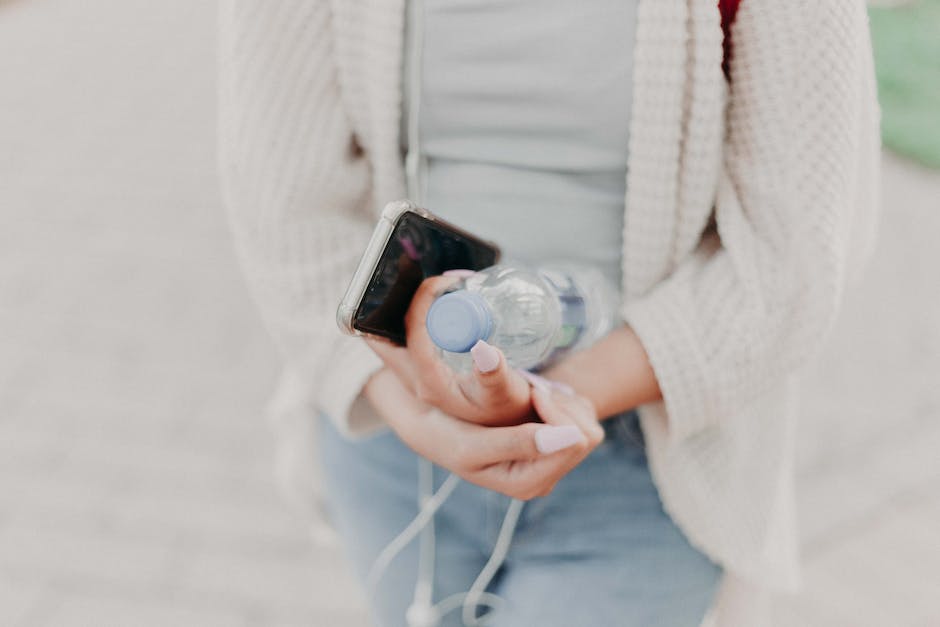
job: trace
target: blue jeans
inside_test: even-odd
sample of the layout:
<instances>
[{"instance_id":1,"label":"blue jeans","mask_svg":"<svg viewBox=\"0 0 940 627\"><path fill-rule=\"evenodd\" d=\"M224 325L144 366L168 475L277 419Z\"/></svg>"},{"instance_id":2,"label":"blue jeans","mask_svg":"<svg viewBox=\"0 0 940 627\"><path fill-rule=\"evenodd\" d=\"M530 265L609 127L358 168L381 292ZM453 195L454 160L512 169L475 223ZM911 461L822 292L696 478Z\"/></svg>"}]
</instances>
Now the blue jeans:
<instances>
[{"instance_id":1,"label":"blue jeans","mask_svg":"<svg viewBox=\"0 0 940 627\"><path fill-rule=\"evenodd\" d=\"M507 559L487 590L507 600L492 616L492 627L660 626L697 627L709 607L720 581L721 569L691 545L665 512L652 481L635 412L605 421L606 440L559 483L551 494L525 503ZM327 419L321 419L319 445L325 476L326 508L335 523L359 578L364 579L379 552L413 519L417 511L418 462L416 455L389 431L357 443L341 437ZM468 590L489 557L510 498L462 481L436 516L435 601ZM376 623L385 627L401 627L413 594L418 560L417 540L396 558L380 583L371 608ZM459 609L445 616L442 625L461 625ZM448 472L435 467L435 486L440 486Z\"/></svg>"}]
</instances>

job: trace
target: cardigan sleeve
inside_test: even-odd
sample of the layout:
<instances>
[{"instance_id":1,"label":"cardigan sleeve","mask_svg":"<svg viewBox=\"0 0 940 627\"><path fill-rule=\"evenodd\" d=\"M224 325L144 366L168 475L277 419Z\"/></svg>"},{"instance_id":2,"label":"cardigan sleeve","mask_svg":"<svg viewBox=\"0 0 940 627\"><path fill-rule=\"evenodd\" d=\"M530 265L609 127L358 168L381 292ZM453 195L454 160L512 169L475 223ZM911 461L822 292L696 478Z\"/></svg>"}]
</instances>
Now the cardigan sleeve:
<instances>
[{"instance_id":1,"label":"cardigan sleeve","mask_svg":"<svg viewBox=\"0 0 940 627\"><path fill-rule=\"evenodd\" d=\"M329 2L321 0L285 0L273 3L262 0L223 0L220 13L220 176L236 249L253 296L293 378L307 386L308 401L334 419L341 430L349 431L348 414L362 387L381 362L361 340L340 335L334 321L336 307L372 232L370 171L341 103L341 92L334 61Z\"/></svg>"},{"instance_id":2,"label":"cardigan sleeve","mask_svg":"<svg viewBox=\"0 0 940 627\"><path fill-rule=\"evenodd\" d=\"M877 212L879 164L878 116L871 48L864 3L850 0L793 4L755 1L742 3L734 29L734 50L723 162L715 203L716 232L704 235L697 249L649 293L624 305L624 317L644 344L663 393L671 438L686 438L732 415L808 360L834 323L848 277L857 274L872 245ZM769 36L768 29L790 30L787 36ZM769 48L768 42L785 42Z\"/></svg>"}]
</instances>

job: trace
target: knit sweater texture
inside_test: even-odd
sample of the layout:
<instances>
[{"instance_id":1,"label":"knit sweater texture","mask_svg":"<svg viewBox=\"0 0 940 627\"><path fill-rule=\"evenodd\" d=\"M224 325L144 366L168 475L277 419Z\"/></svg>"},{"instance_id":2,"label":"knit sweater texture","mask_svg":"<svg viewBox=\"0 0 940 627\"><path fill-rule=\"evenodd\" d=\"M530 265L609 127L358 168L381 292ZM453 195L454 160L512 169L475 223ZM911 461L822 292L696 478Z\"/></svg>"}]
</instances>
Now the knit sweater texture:
<instances>
[{"instance_id":1,"label":"knit sweater texture","mask_svg":"<svg viewBox=\"0 0 940 627\"><path fill-rule=\"evenodd\" d=\"M665 399L640 408L651 468L666 509L690 539L738 580L792 589L798 578L793 501L793 437L796 417L795 374L821 345L836 317L846 284L860 271L872 248L877 224L878 174L878 114L865 6L860 0L744 0L736 17L729 83L722 72L722 28L715 0L639 0L623 249L623 318L639 335L653 366ZM405 196L399 134L404 0L222 0L220 167L235 240L247 279L267 326L287 361L285 381L272 409L295 475L307 479L306 431L318 410L328 414L351 436L368 427L348 418L363 385L382 364L360 339L340 335L333 314L385 202Z\"/></svg>"}]
</instances>

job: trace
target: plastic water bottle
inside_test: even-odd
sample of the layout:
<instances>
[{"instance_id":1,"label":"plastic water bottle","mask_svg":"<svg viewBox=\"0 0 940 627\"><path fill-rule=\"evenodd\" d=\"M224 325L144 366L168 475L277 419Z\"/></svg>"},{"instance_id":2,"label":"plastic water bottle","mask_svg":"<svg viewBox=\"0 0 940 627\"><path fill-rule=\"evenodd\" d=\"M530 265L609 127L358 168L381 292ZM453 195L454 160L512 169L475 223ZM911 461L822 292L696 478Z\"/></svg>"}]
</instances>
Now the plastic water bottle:
<instances>
[{"instance_id":1,"label":"plastic water bottle","mask_svg":"<svg viewBox=\"0 0 940 627\"><path fill-rule=\"evenodd\" d=\"M443 352L444 360L456 370L467 371L473 368L468 351L481 339L502 350L510 366L530 370L545 368L567 353L589 346L610 332L618 319L619 296L601 272L590 267L572 266L531 269L515 266L497 265L465 278L450 291L437 298L428 312L427 325L430 337Z\"/></svg>"}]
</instances>

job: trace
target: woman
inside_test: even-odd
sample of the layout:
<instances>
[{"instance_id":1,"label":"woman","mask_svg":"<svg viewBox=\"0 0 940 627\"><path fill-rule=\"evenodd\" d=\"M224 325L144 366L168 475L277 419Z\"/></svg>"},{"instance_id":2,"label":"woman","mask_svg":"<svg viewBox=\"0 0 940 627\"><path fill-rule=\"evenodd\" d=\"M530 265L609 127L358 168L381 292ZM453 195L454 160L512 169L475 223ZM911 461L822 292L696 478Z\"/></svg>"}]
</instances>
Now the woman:
<instances>
[{"instance_id":1,"label":"woman","mask_svg":"<svg viewBox=\"0 0 940 627\"><path fill-rule=\"evenodd\" d=\"M709 0L593 0L583 3L410 1L319 0L227 0L223 11L222 168L235 236L253 292L289 366L276 410L290 446L308 442L301 429L322 414L320 442L328 509L363 578L383 549L416 515L416 482L442 484L449 470L464 479L437 513L433 598L411 608L409 624L459 624L483 614L483 606L428 616L429 604L470 589L488 559L513 498L529 499L514 521L515 535L487 591L505 600L488 615L491 625L698 625L724 583L715 617L726 625L759 624L750 611L762 590L794 587L797 577L792 481L795 374L824 338L837 313L843 288L862 266L874 236L878 146L877 109L864 4L854 0L785 2L743 0L733 30L733 56L725 59L719 7ZM531 389L492 346L478 348L474 378L459 381L436 362L421 321L430 301L453 277L426 280L409 311L408 350L337 335L332 315L383 204L408 193L418 196L431 210L530 262L573 260L594 264L621 286L623 324L598 344L557 364ZM419 548L412 543L395 559L374 590L373 613L379 625L405 625L419 566ZM418 475L422 457L439 465L432 478ZM521 423L533 411L547 424ZM405 154L414 168L406 186Z\"/></svg>"}]
</instances>

